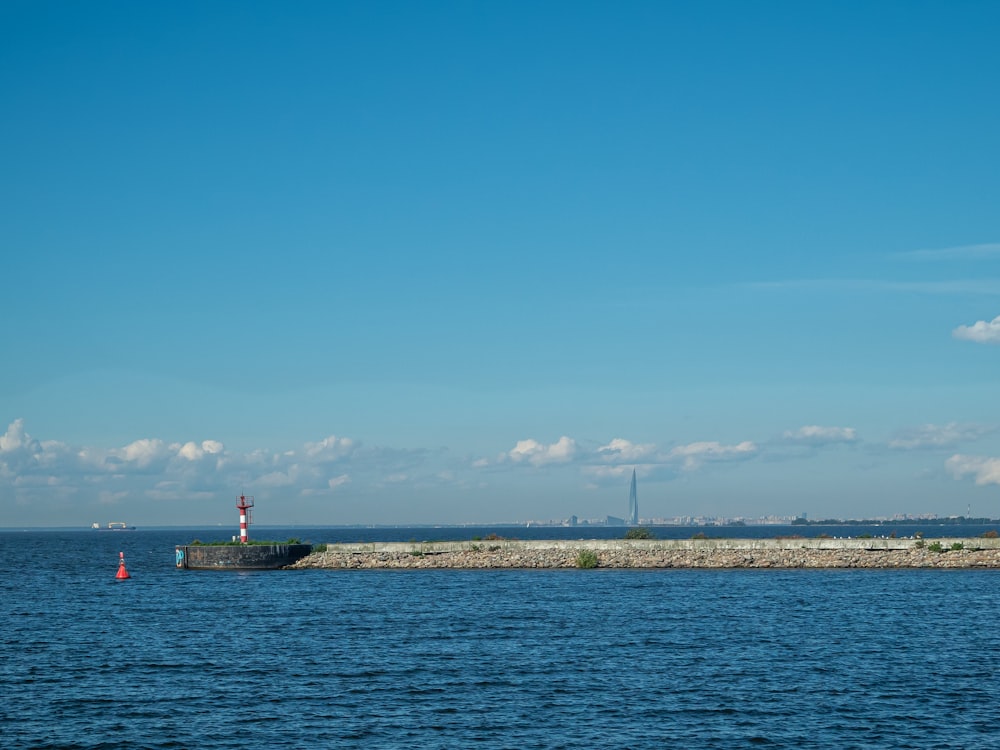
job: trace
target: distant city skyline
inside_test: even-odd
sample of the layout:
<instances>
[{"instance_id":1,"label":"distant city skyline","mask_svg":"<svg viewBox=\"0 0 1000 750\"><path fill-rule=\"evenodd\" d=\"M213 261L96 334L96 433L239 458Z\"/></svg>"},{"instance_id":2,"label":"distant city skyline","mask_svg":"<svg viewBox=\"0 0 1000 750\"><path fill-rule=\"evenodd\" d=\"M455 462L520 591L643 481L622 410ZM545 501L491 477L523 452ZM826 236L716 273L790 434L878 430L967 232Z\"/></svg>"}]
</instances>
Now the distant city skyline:
<instances>
[{"instance_id":1,"label":"distant city skyline","mask_svg":"<svg viewBox=\"0 0 1000 750\"><path fill-rule=\"evenodd\" d=\"M645 517L887 516L901 513L1000 516L1000 417L996 397L1000 353L1000 196L998 3L661 3L347 4L306 1L295 5L9 3L0 5L0 133L6 146L0 188L4 323L0 328L0 526L231 524L236 496L254 494L259 524L491 523L523 519L622 516L634 468Z\"/></svg>"}]
</instances>

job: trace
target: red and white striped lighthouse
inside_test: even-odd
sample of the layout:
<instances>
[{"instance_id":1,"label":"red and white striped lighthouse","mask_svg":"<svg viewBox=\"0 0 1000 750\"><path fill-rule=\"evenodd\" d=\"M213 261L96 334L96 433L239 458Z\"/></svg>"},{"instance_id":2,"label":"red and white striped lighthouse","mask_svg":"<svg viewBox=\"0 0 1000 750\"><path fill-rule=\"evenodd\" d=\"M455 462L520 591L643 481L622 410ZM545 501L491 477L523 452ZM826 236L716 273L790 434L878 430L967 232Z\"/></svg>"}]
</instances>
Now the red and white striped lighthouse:
<instances>
[{"instance_id":1,"label":"red and white striped lighthouse","mask_svg":"<svg viewBox=\"0 0 1000 750\"><path fill-rule=\"evenodd\" d=\"M254 499L252 496L248 497L241 494L237 503L237 507L240 511L240 542L244 544L248 543L248 527L252 521L252 514L251 510L254 504Z\"/></svg>"}]
</instances>

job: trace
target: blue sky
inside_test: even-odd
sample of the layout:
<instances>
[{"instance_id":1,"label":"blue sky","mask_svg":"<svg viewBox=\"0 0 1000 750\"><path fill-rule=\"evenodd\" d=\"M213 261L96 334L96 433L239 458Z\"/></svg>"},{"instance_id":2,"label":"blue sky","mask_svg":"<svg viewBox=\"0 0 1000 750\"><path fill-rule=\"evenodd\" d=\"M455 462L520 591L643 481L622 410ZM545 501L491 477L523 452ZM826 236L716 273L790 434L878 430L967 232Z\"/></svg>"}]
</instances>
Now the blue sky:
<instances>
[{"instance_id":1,"label":"blue sky","mask_svg":"<svg viewBox=\"0 0 1000 750\"><path fill-rule=\"evenodd\" d=\"M637 468L641 516L799 514L832 517L926 513L1000 516L1000 417L996 397L1000 335L1000 102L1000 6L991 2L421 3L4 3L0 5L1 273L4 312L0 341L0 526L77 525L116 519L144 525L231 523L240 490L256 495L258 523L456 523L625 515L628 476Z\"/></svg>"}]
</instances>

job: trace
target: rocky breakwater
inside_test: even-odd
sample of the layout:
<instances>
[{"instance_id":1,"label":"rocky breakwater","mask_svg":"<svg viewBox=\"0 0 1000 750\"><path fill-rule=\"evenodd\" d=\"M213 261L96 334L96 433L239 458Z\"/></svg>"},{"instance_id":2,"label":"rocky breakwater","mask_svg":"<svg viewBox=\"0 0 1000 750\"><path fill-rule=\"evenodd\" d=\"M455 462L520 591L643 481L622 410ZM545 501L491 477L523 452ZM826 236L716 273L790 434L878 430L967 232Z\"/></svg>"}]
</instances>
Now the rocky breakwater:
<instances>
[{"instance_id":1,"label":"rocky breakwater","mask_svg":"<svg viewBox=\"0 0 1000 750\"><path fill-rule=\"evenodd\" d=\"M706 568L723 569L746 568L1000 568L1000 539L816 539L796 538L792 539L710 539L670 540L487 541L361 544L331 544L287 567L297 569L550 569L588 567L630 569Z\"/></svg>"}]
</instances>

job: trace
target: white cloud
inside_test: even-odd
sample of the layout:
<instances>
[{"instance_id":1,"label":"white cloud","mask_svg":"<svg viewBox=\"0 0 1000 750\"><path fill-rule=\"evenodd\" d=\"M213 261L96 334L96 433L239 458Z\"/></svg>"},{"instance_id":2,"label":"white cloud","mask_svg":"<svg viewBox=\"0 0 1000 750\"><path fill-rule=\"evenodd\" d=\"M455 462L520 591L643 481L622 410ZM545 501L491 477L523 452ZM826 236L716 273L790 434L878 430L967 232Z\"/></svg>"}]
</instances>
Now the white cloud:
<instances>
[{"instance_id":1,"label":"white cloud","mask_svg":"<svg viewBox=\"0 0 1000 750\"><path fill-rule=\"evenodd\" d=\"M615 465L606 465L586 466L583 470L584 475L598 480L621 479L631 475L634 467L638 473L638 468L630 465L621 464Z\"/></svg>"},{"instance_id":2,"label":"white cloud","mask_svg":"<svg viewBox=\"0 0 1000 750\"><path fill-rule=\"evenodd\" d=\"M224 446L221 442L213 440L207 440L202 442L201 447L204 452L208 454L218 454L224 452Z\"/></svg>"},{"instance_id":3,"label":"white cloud","mask_svg":"<svg viewBox=\"0 0 1000 750\"><path fill-rule=\"evenodd\" d=\"M200 459L207 455L213 455L222 453L224 449L223 443L213 440L206 440L199 445L192 441L186 443L177 449L175 444L170 447L177 450L177 455L190 461L195 461Z\"/></svg>"},{"instance_id":4,"label":"white cloud","mask_svg":"<svg viewBox=\"0 0 1000 750\"><path fill-rule=\"evenodd\" d=\"M327 483L330 489L335 489L348 483L351 481L349 475L345 474L340 475L329 479Z\"/></svg>"},{"instance_id":5,"label":"white cloud","mask_svg":"<svg viewBox=\"0 0 1000 750\"><path fill-rule=\"evenodd\" d=\"M615 438L605 445L598 448L597 453L604 460L615 462L634 462L643 460L655 453L657 447L653 444L636 444L621 438Z\"/></svg>"},{"instance_id":6,"label":"white cloud","mask_svg":"<svg viewBox=\"0 0 1000 750\"><path fill-rule=\"evenodd\" d=\"M5 430L0 426L0 516L10 524L85 524L104 519L110 510L136 524L173 523L182 518L200 521L226 519L241 488L256 496L260 507L274 509L269 518L292 517L309 497L336 501L328 521L320 517L316 522L338 522L341 505L363 507L362 498L378 498L378 503L399 503L399 499L383 497L391 487L417 496L444 483L462 487L474 470L444 449L401 449L382 446L366 447L350 437L331 435L313 442L277 446L273 449L232 450L221 441L196 438L172 441L149 436L110 447L90 444L70 445L52 440L38 441L29 435L30 426L18 418ZM565 441L546 447L534 460L556 459L573 451ZM386 509L373 503L372 513L385 518Z\"/></svg>"},{"instance_id":7,"label":"white cloud","mask_svg":"<svg viewBox=\"0 0 1000 750\"><path fill-rule=\"evenodd\" d=\"M5 453L12 452L20 448L25 447L31 442L31 439L24 430L23 423L23 419L19 418L10 423L5 434L0 436L0 453Z\"/></svg>"},{"instance_id":8,"label":"white cloud","mask_svg":"<svg viewBox=\"0 0 1000 750\"><path fill-rule=\"evenodd\" d=\"M19 418L10 423L5 433L0 436L0 478L13 478L30 474L47 473L58 470L58 463L56 459L65 449L63 445L55 441L42 443L34 439L25 431L23 421Z\"/></svg>"},{"instance_id":9,"label":"white cloud","mask_svg":"<svg viewBox=\"0 0 1000 750\"><path fill-rule=\"evenodd\" d=\"M168 447L161 439L141 439L133 442L120 449L111 451L111 455L142 468L148 467L154 461L168 457Z\"/></svg>"},{"instance_id":10,"label":"white cloud","mask_svg":"<svg viewBox=\"0 0 1000 750\"><path fill-rule=\"evenodd\" d=\"M970 326L959 326L952 330L953 337L962 340L972 341L978 343L983 343L1000 344L1000 316L996 316L993 320L988 322L980 320Z\"/></svg>"},{"instance_id":11,"label":"white cloud","mask_svg":"<svg viewBox=\"0 0 1000 750\"><path fill-rule=\"evenodd\" d=\"M158 438L141 438L120 447L70 446L54 440L40 442L27 435L22 419L16 419L0 437L0 512L5 501L37 508L37 513L54 512L54 503L69 493L79 493L95 513L101 504L126 499L193 501L201 497L218 501L242 487L266 497L287 497L290 491L295 494L322 493L346 484L357 473L374 485L378 477L415 469L428 460L431 452L377 448L361 451L358 444L349 438L331 436L317 442L275 452L258 449L245 452L229 452L219 440L195 440L168 442ZM351 473L329 472L326 467L338 460L352 467Z\"/></svg>"},{"instance_id":12,"label":"white cloud","mask_svg":"<svg viewBox=\"0 0 1000 750\"><path fill-rule=\"evenodd\" d=\"M355 442L349 438L339 437L331 435L318 442L305 444L305 453L309 458L320 461L335 461L350 455L355 448Z\"/></svg>"},{"instance_id":13,"label":"white cloud","mask_svg":"<svg viewBox=\"0 0 1000 750\"><path fill-rule=\"evenodd\" d=\"M895 437L888 442L889 448L904 450L927 448L947 447L955 445L961 442L976 440L996 430L991 426L972 424L962 424L954 422L944 425L927 424L899 431Z\"/></svg>"},{"instance_id":14,"label":"white cloud","mask_svg":"<svg viewBox=\"0 0 1000 750\"><path fill-rule=\"evenodd\" d=\"M963 455L957 454L950 457L945 463L947 470L957 479L961 479L968 475L973 475L976 485L1000 484L1000 458Z\"/></svg>"},{"instance_id":15,"label":"white cloud","mask_svg":"<svg viewBox=\"0 0 1000 750\"><path fill-rule=\"evenodd\" d=\"M793 442L815 445L822 445L836 443L852 443L858 440L855 428L844 427L808 425L793 431L785 431L784 439Z\"/></svg>"},{"instance_id":16,"label":"white cloud","mask_svg":"<svg viewBox=\"0 0 1000 750\"><path fill-rule=\"evenodd\" d=\"M178 448L174 445L169 446L173 449L176 449L177 455L181 458L185 458L189 461L197 461L207 456L219 455L225 451L225 446L217 440L203 440L200 445L192 441L186 443Z\"/></svg>"},{"instance_id":17,"label":"white cloud","mask_svg":"<svg viewBox=\"0 0 1000 750\"><path fill-rule=\"evenodd\" d=\"M749 440L728 446L716 441L698 442L677 446L666 452L659 451L654 443L638 444L623 438L616 438L592 450L582 453L573 438L563 436L555 443L546 445L533 439L519 440L515 448L500 457L499 462L527 463L536 466L574 461L582 464L581 471L584 476L601 481L616 480L629 475L634 468L643 476L673 476L679 468L688 471L697 469L707 463L740 460L754 457L758 452L758 446Z\"/></svg>"},{"instance_id":18,"label":"white cloud","mask_svg":"<svg viewBox=\"0 0 1000 750\"><path fill-rule=\"evenodd\" d=\"M577 449L576 443L573 439L563 435L557 442L549 445L544 445L533 439L529 439L518 441L513 449L508 452L507 456L515 463L527 462L535 466L540 466L555 463L565 463L571 461L576 453Z\"/></svg>"},{"instance_id":19,"label":"white cloud","mask_svg":"<svg viewBox=\"0 0 1000 750\"><path fill-rule=\"evenodd\" d=\"M758 448L750 442L727 445L717 442L690 443L665 451L619 437L583 448L566 434L550 444L531 439L520 440L497 461L455 459L444 450L404 450L387 447L365 447L350 438L332 435L321 440L267 450L233 451L217 440L190 439L172 442L148 436L117 447L70 445L53 440L39 441L29 436L21 419L11 422L0 442L0 514L6 505L32 509L33 518L60 517L66 498L73 497L73 507L93 520L101 518L103 504L134 505L127 513L131 522L143 523L148 518L169 518L151 500L198 505L190 512L226 514L242 487L262 501L291 503L302 497L329 497L350 484L361 498L404 482L416 492L444 483L468 488L475 469L497 471L519 467L578 466L587 475L608 483L623 481L634 466L643 477L673 478L680 470L692 470L709 463L754 457Z\"/></svg>"},{"instance_id":20,"label":"white cloud","mask_svg":"<svg viewBox=\"0 0 1000 750\"><path fill-rule=\"evenodd\" d=\"M278 471L267 473L256 478L253 482L254 486L267 487L285 487L293 485L296 481L299 473L299 469L298 465L292 465L285 471Z\"/></svg>"},{"instance_id":21,"label":"white cloud","mask_svg":"<svg viewBox=\"0 0 1000 750\"><path fill-rule=\"evenodd\" d=\"M193 442L188 442L177 450L177 455L188 460L193 461L198 459L204 455L204 452Z\"/></svg>"},{"instance_id":22,"label":"white cloud","mask_svg":"<svg viewBox=\"0 0 1000 750\"><path fill-rule=\"evenodd\" d=\"M666 457L671 461L679 463L684 470L692 470L698 468L706 462L713 461L741 460L754 456L757 452L757 447L753 442L744 441L735 445L725 445L714 442L697 442L673 448Z\"/></svg>"}]
</instances>

